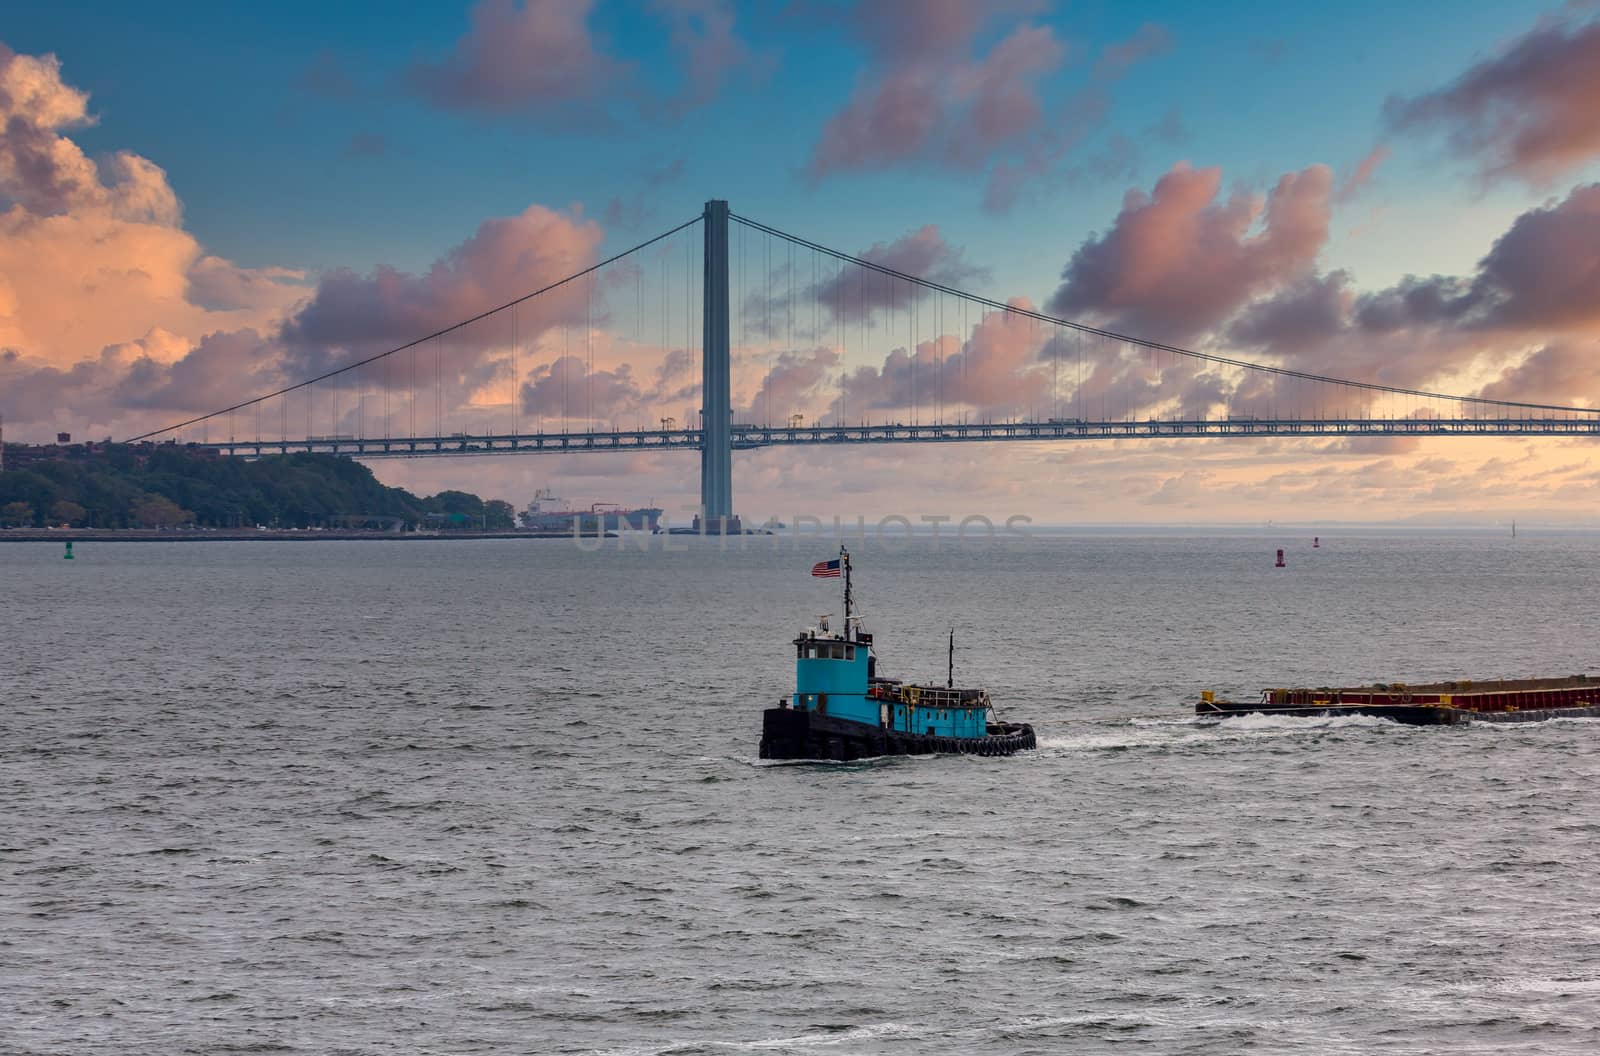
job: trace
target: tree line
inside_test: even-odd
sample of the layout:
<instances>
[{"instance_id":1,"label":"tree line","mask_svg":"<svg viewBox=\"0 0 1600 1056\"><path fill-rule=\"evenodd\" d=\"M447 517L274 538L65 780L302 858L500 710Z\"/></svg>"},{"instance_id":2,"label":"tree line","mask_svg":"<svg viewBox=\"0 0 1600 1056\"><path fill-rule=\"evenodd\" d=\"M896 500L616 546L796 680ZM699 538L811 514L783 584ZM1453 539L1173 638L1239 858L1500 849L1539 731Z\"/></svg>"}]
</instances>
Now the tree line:
<instances>
[{"instance_id":1,"label":"tree line","mask_svg":"<svg viewBox=\"0 0 1600 1056\"><path fill-rule=\"evenodd\" d=\"M451 489L426 498L380 483L367 466L347 458L323 454L302 453L248 460L166 445L113 445L68 448L52 458L27 458L27 449L7 444L7 470L0 473L0 526L10 527L173 528L188 526L221 528L418 527L465 530L505 530L514 527L514 509L509 503Z\"/></svg>"}]
</instances>

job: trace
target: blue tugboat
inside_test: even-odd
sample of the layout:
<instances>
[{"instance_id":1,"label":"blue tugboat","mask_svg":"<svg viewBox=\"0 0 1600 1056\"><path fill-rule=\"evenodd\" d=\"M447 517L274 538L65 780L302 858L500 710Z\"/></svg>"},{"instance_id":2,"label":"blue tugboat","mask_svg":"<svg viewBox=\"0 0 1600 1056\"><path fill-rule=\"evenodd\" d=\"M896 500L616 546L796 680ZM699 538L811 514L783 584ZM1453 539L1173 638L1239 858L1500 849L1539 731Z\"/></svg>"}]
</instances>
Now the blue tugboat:
<instances>
[{"instance_id":1,"label":"blue tugboat","mask_svg":"<svg viewBox=\"0 0 1600 1056\"><path fill-rule=\"evenodd\" d=\"M878 675L878 660L872 635L861 629L861 617L852 613L851 561L847 550L841 546L839 559L818 563L812 570L813 576L844 579L844 619L840 632L830 630L827 615L793 640L796 651L796 692L765 711L759 757L777 760L803 759L848 760L894 755L961 754L999 756L1037 747L1035 734L1030 724L997 721L987 691L953 687L954 640L952 631L949 675L945 686L906 683Z\"/></svg>"}]
</instances>

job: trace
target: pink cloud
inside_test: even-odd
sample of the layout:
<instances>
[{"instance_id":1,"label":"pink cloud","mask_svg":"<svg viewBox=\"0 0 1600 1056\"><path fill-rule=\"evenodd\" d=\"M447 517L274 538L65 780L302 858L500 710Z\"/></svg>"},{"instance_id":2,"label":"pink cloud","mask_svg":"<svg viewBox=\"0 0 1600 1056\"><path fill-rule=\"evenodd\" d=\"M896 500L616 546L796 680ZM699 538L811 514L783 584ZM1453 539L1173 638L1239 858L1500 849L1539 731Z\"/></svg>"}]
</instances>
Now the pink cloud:
<instances>
[{"instance_id":1,"label":"pink cloud","mask_svg":"<svg viewBox=\"0 0 1600 1056\"><path fill-rule=\"evenodd\" d=\"M1549 343L1539 348L1519 363L1505 368L1498 379L1483 387L1482 394L1488 398L1558 404L1579 403L1586 406L1600 406L1600 341L1570 339Z\"/></svg>"},{"instance_id":2,"label":"pink cloud","mask_svg":"<svg viewBox=\"0 0 1600 1056\"><path fill-rule=\"evenodd\" d=\"M1151 194L1130 190L1110 231L1081 245L1063 271L1063 282L1048 302L1051 312L1071 318L1085 315L1105 322L1111 328L1158 340L1184 342L1222 323L1253 298L1288 283L1309 271L1328 236L1331 172L1323 165L1284 175L1265 198L1240 192L1219 200L1220 170L1178 166L1161 178Z\"/></svg>"},{"instance_id":3,"label":"pink cloud","mask_svg":"<svg viewBox=\"0 0 1600 1056\"><path fill-rule=\"evenodd\" d=\"M469 13L471 27L440 62L415 62L406 75L411 86L431 102L450 109L503 112L545 108L591 97L624 72L620 64L600 52L588 25L593 0L518 3L513 0L480 0Z\"/></svg>"},{"instance_id":4,"label":"pink cloud","mask_svg":"<svg viewBox=\"0 0 1600 1056\"><path fill-rule=\"evenodd\" d=\"M136 352L110 395L118 407L184 413L197 408L214 409L238 402L241 393L275 387L283 382L277 350L263 335L249 329L208 334L176 360L150 354L143 341L123 353Z\"/></svg>"},{"instance_id":5,"label":"pink cloud","mask_svg":"<svg viewBox=\"0 0 1600 1056\"><path fill-rule=\"evenodd\" d=\"M273 328L285 309L307 293L302 273L282 268L248 269L207 253L182 225L182 208L161 167L125 150L93 161L66 132L92 123L87 94L65 82L56 56L17 55L0 45L0 260L0 348L9 349L3 364L9 417L75 430L108 429L141 413L119 403L118 385L141 358L163 371L204 343L203 357L216 358L233 332L244 334L240 346Z\"/></svg>"},{"instance_id":6,"label":"pink cloud","mask_svg":"<svg viewBox=\"0 0 1600 1056\"><path fill-rule=\"evenodd\" d=\"M591 373L583 360L576 356L562 356L553 363L539 365L520 389L523 414L590 423L607 421L619 414L635 411L639 407L642 394L627 363L612 369L597 369Z\"/></svg>"},{"instance_id":7,"label":"pink cloud","mask_svg":"<svg viewBox=\"0 0 1600 1056\"><path fill-rule=\"evenodd\" d=\"M1385 117L1392 131L1444 130L1454 151L1477 162L1484 180L1514 177L1537 185L1546 184L1600 153L1600 20L1576 26L1561 18L1546 18L1495 56L1474 65L1449 85L1411 99L1392 98L1385 104Z\"/></svg>"},{"instance_id":8,"label":"pink cloud","mask_svg":"<svg viewBox=\"0 0 1600 1056\"><path fill-rule=\"evenodd\" d=\"M809 421L816 419L819 409L836 400L837 392L833 385L840 362L838 351L819 347L806 350L787 350L780 353L771 368L766 372L752 398L741 416L741 420L771 424L782 424L792 414L806 414Z\"/></svg>"},{"instance_id":9,"label":"pink cloud","mask_svg":"<svg viewBox=\"0 0 1600 1056\"><path fill-rule=\"evenodd\" d=\"M1390 151L1387 146L1379 145L1362 158L1355 168L1340 186L1336 196L1340 202L1347 202L1357 196L1370 182L1381 164L1388 158Z\"/></svg>"},{"instance_id":10,"label":"pink cloud","mask_svg":"<svg viewBox=\"0 0 1600 1056\"><path fill-rule=\"evenodd\" d=\"M364 276L344 269L323 276L314 295L283 327L282 336L307 374L319 373L329 366L414 340L572 275L592 263L603 235L598 224L575 213L560 213L535 204L519 215L485 220L473 236L446 253L425 274L415 275L384 267ZM565 321L576 323L584 319L586 290L582 283L573 283L525 305L518 311L524 339L532 341L541 330ZM450 336L450 342L484 347L503 336L486 330L481 337L469 332Z\"/></svg>"},{"instance_id":11,"label":"pink cloud","mask_svg":"<svg viewBox=\"0 0 1600 1056\"><path fill-rule=\"evenodd\" d=\"M640 84L635 65L617 58L590 26L594 0L479 0L469 12L469 28L442 59L415 61L405 73L405 82L420 96L440 108L493 115L540 113L580 119L590 124L602 120L610 107L627 100L645 112L681 113L712 101L737 72L760 73L771 60L754 52L736 30L737 10L728 0L653 0L649 9L662 23L677 63L680 86L674 94Z\"/></svg>"},{"instance_id":12,"label":"pink cloud","mask_svg":"<svg viewBox=\"0 0 1600 1056\"><path fill-rule=\"evenodd\" d=\"M950 0L941 3L863 4L849 15L855 35L866 44L874 60L845 106L826 123L806 168L813 184L835 172L886 167L917 158L962 168L983 165L997 149L1026 141L1040 124L1039 82L1060 67L1066 52L1049 27L1019 24L981 55L974 54L976 36L986 20L1001 11L981 4Z\"/></svg>"},{"instance_id":13,"label":"pink cloud","mask_svg":"<svg viewBox=\"0 0 1600 1056\"><path fill-rule=\"evenodd\" d=\"M1523 212L1495 242L1471 275L1409 276L1389 288L1357 293L1345 272L1305 276L1250 304L1228 326L1227 339L1245 355L1261 355L1297 369L1406 387L1472 391L1470 379L1496 372L1480 392L1492 398L1563 404L1600 397L1578 365L1600 324L1600 184L1576 187L1565 199ZM1544 349L1521 358L1530 341Z\"/></svg>"}]
</instances>

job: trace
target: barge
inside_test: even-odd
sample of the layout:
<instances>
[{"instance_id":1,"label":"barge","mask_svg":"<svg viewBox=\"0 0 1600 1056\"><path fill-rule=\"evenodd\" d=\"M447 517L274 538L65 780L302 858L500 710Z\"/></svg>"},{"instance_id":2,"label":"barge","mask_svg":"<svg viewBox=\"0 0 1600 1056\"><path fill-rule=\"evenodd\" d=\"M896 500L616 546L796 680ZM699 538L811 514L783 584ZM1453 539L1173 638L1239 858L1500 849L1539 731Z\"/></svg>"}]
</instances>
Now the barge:
<instances>
[{"instance_id":1,"label":"barge","mask_svg":"<svg viewBox=\"0 0 1600 1056\"><path fill-rule=\"evenodd\" d=\"M1354 715L1380 717L1411 725L1463 725L1478 722L1526 722L1565 718L1600 718L1600 676L1577 675L1566 678L1489 681L1458 681L1413 685L1397 683L1350 688L1297 688L1263 689L1259 700L1247 702L1219 701L1211 691L1203 692L1195 709L1197 716L1221 718L1254 714L1321 717Z\"/></svg>"},{"instance_id":2,"label":"barge","mask_svg":"<svg viewBox=\"0 0 1600 1056\"><path fill-rule=\"evenodd\" d=\"M795 637L796 691L764 711L759 758L775 760L851 760L897 755L959 754L1006 756L1037 747L1035 734L1030 724L998 720L986 690L953 687L954 637L952 633L946 685L907 683L880 675L874 637L861 628L861 616L852 612L851 564L848 551L841 546L839 559L819 563L811 570L814 576L844 580L844 620L840 631L830 630L828 614Z\"/></svg>"}]
</instances>

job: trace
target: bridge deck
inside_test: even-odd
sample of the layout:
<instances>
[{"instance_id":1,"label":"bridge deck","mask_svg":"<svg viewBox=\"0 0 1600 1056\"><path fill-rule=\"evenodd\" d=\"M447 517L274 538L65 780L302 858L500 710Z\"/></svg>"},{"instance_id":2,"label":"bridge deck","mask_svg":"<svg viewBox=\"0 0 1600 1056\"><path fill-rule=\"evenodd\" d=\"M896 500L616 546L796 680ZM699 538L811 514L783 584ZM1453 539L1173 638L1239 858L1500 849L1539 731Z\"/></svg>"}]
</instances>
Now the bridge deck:
<instances>
[{"instance_id":1,"label":"bridge deck","mask_svg":"<svg viewBox=\"0 0 1600 1056\"><path fill-rule=\"evenodd\" d=\"M1427 419L1156 419L1123 421L1057 420L1040 422L847 425L800 427L733 426L731 433L734 448L747 450L772 446L858 444L1267 437L1316 438L1466 436L1600 436L1599 417ZM414 457L632 450L700 450L704 441L701 430L630 430L508 434L453 434L446 436L392 437L314 437L300 439L204 440L188 445L244 457L312 451L365 458Z\"/></svg>"}]
</instances>

